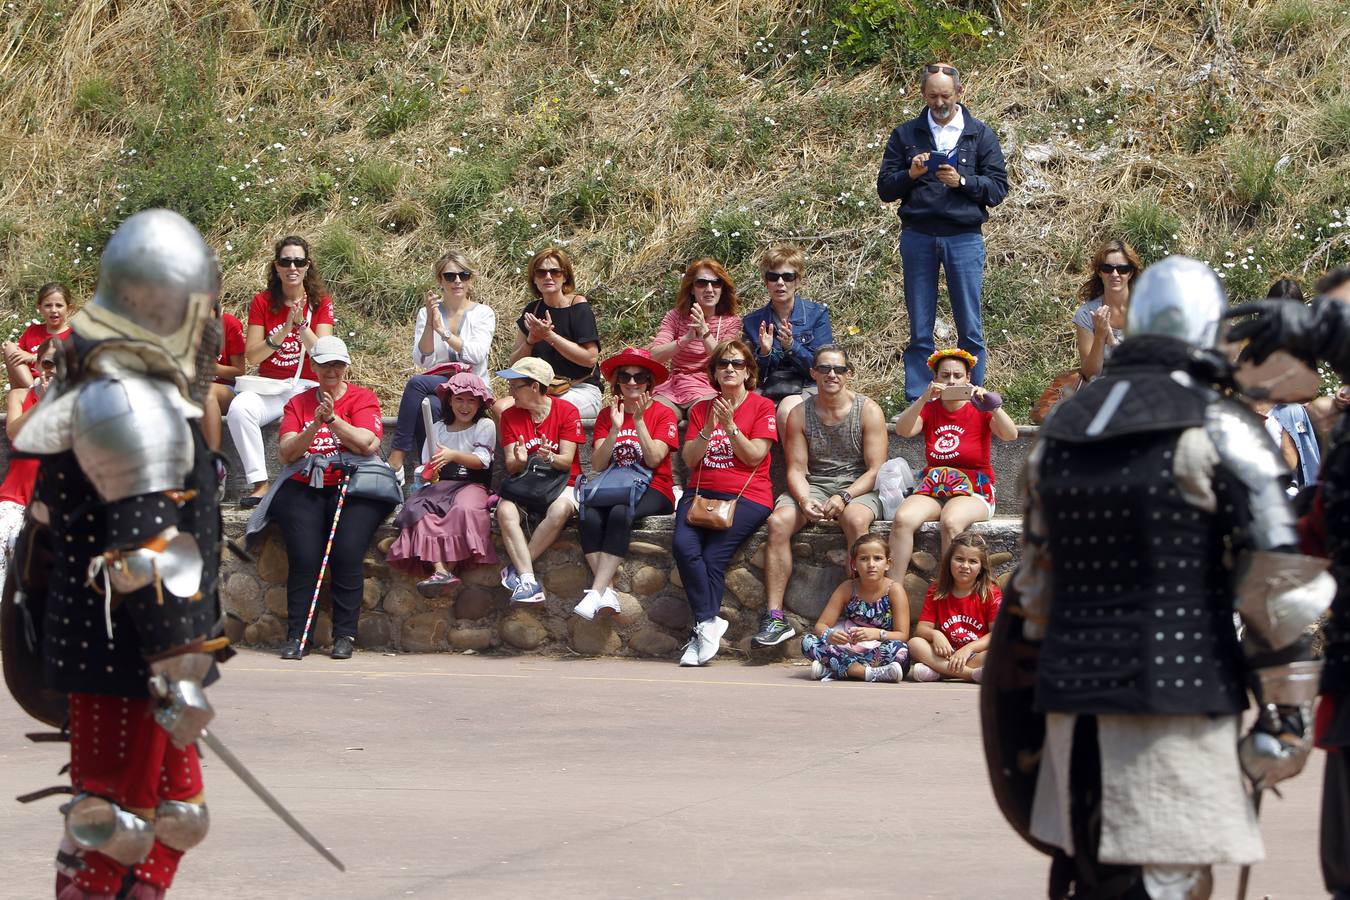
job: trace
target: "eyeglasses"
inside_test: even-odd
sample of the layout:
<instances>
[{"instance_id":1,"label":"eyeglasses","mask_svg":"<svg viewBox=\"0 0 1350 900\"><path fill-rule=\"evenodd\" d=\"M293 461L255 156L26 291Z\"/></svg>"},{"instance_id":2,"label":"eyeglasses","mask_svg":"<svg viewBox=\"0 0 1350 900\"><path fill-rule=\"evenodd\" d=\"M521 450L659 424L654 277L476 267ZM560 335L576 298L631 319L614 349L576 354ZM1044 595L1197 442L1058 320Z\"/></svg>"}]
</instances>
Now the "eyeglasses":
<instances>
[{"instance_id":1,"label":"eyeglasses","mask_svg":"<svg viewBox=\"0 0 1350 900\"><path fill-rule=\"evenodd\" d=\"M464 282L468 282L473 276L471 272L463 271L446 271L439 274L441 279L448 283L456 281Z\"/></svg>"},{"instance_id":2,"label":"eyeglasses","mask_svg":"<svg viewBox=\"0 0 1350 900\"><path fill-rule=\"evenodd\" d=\"M848 374L850 370L850 366L846 365L830 364L820 364L813 367L818 373L825 375L831 374L840 375Z\"/></svg>"},{"instance_id":3,"label":"eyeglasses","mask_svg":"<svg viewBox=\"0 0 1350 900\"><path fill-rule=\"evenodd\" d=\"M718 278L696 278L693 283L695 287L702 288L712 287L721 288L724 282Z\"/></svg>"},{"instance_id":4,"label":"eyeglasses","mask_svg":"<svg viewBox=\"0 0 1350 900\"><path fill-rule=\"evenodd\" d=\"M45 359L40 362L41 369L50 370L54 370L56 367L56 360Z\"/></svg>"},{"instance_id":5,"label":"eyeglasses","mask_svg":"<svg viewBox=\"0 0 1350 900\"><path fill-rule=\"evenodd\" d=\"M764 274L764 281L771 282L781 281L787 283L791 283L796 281L798 276L797 273L790 271L781 272L775 271L766 271Z\"/></svg>"},{"instance_id":6,"label":"eyeglasses","mask_svg":"<svg viewBox=\"0 0 1350 900\"><path fill-rule=\"evenodd\" d=\"M281 268L298 268L305 267L309 264L307 258L287 257L277 257L276 262L277 266Z\"/></svg>"},{"instance_id":7,"label":"eyeglasses","mask_svg":"<svg viewBox=\"0 0 1350 900\"><path fill-rule=\"evenodd\" d=\"M508 380L508 386L510 390L515 390L524 388L535 383L531 379L512 379Z\"/></svg>"},{"instance_id":8,"label":"eyeglasses","mask_svg":"<svg viewBox=\"0 0 1350 900\"><path fill-rule=\"evenodd\" d=\"M1097 270L1102 274L1109 274L1126 275L1131 274L1134 270L1133 264L1120 264L1100 263Z\"/></svg>"},{"instance_id":9,"label":"eyeglasses","mask_svg":"<svg viewBox=\"0 0 1350 900\"><path fill-rule=\"evenodd\" d=\"M539 268L535 270L534 277L541 277L545 276L555 278L561 277L564 273L564 270L560 268Z\"/></svg>"},{"instance_id":10,"label":"eyeglasses","mask_svg":"<svg viewBox=\"0 0 1350 900\"><path fill-rule=\"evenodd\" d=\"M957 69L953 67L934 64L930 64L924 66L924 71L929 74L944 74L954 78L958 77L959 73Z\"/></svg>"},{"instance_id":11,"label":"eyeglasses","mask_svg":"<svg viewBox=\"0 0 1350 900\"><path fill-rule=\"evenodd\" d=\"M616 383L627 383L646 384L651 382L652 378L652 374L644 370L636 372L627 372L621 371L616 373L615 377Z\"/></svg>"},{"instance_id":12,"label":"eyeglasses","mask_svg":"<svg viewBox=\"0 0 1350 900\"><path fill-rule=\"evenodd\" d=\"M719 369L728 368L733 368L738 370L746 368L748 364L747 360L741 359L717 359L714 364L715 368Z\"/></svg>"}]
</instances>

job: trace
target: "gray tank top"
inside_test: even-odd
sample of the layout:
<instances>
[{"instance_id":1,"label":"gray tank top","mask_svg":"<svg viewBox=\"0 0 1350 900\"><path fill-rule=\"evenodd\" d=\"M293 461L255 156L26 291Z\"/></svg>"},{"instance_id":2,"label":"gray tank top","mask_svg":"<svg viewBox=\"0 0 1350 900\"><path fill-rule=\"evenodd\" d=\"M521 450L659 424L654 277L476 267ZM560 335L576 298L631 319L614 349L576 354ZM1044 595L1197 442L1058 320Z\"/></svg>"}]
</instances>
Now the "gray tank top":
<instances>
[{"instance_id":1,"label":"gray tank top","mask_svg":"<svg viewBox=\"0 0 1350 900\"><path fill-rule=\"evenodd\" d=\"M852 408L844 419L836 426L825 426L816 413L816 396L808 395L803 402L805 433L808 449L808 472L815 477L846 477L855 481L866 469L863 454L861 412L866 398L860 394L855 394Z\"/></svg>"}]
</instances>

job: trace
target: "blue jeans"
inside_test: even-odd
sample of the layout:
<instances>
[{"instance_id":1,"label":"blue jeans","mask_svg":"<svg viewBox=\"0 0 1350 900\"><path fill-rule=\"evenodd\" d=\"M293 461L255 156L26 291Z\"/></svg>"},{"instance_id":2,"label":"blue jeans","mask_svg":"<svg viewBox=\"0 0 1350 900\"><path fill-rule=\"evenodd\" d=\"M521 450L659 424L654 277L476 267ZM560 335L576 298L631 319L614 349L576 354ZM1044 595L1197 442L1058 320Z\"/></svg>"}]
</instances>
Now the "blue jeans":
<instances>
[{"instance_id":1,"label":"blue jeans","mask_svg":"<svg viewBox=\"0 0 1350 900\"><path fill-rule=\"evenodd\" d=\"M683 495L677 508L672 550L695 622L705 621L718 615L724 592L726 568L739 548L767 519L771 511L768 507L747 500L742 496L737 500L732 526L726 530L712 530L689 526L687 518L692 492ZM736 495L710 491L700 491L706 496L721 499L730 499Z\"/></svg>"},{"instance_id":2,"label":"blue jeans","mask_svg":"<svg viewBox=\"0 0 1350 900\"><path fill-rule=\"evenodd\" d=\"M399 408L395 433L390 448L413 455L414 459L420 459L421 450L426 437L421 414L421 401L428 396L432 398L433 421L441 421L441 404L435 394L436 388L448 380L449 376L420 374L410 378L403 391Z\"/></svg>"},{"instance_id":3,"label":"blue jeans","mask_svg":"<svg viewBox=\"0 0 1350 900\"><path fill-rule=\"evenodd\" d=\"M939 265L945 270L952 310L958 336L957 346L975 356L977 363L971 375L972 384L983 385L987 351L982 330L981 293L986 253L982 235L976 232L947 236L933 236L907 228L902 231L900 243L904 281L904 295L910 326L909 341L904 352L906 398L912 404L934 378L926 360L936 349L933 334L936 316Z\"/></svg>"}]
</instances>

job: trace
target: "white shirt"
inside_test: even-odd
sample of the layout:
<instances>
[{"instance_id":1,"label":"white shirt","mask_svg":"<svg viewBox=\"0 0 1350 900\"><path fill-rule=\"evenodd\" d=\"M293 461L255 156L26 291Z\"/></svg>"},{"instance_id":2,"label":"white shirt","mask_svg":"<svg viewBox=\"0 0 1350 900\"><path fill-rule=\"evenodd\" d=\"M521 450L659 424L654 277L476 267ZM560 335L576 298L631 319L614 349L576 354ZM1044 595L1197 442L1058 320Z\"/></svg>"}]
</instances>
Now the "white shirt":
<instances>
[{"instance_id":1,"label":"white shirt","mask_svg":"<svg viewBox=\"0 0 1350 900\"><path fill-rule=\"evenodd\" d=\"M471 366L474 374L483 379L487 379L487 362L496 323L495 312L487 304L477 303L464 314L459 333L463 343L457 360ZM422 354L418 346L418 342L426 323L427 315L426 306L421 306L418 311L414 325L412 343L412 359L419 368L426 370L438 364L451 361L452 353L448 344L438 335L433 336L434 347L432 354Z\"/></svg>"},{"instance_id":2,"label":"white shirt","mask_svg":"<svg viewBox=\"0 0 1350 900\"><path fill-rule=\"evenodd\" d=\"M950 121L945 125L939 126L935 121L930 109L928 113L928 122L934 145L936 149L944 153L948 152L957 146L961 134L964 129L964 117L962 108L958 103L955 113Z\"/></svg>"}]
</instances>

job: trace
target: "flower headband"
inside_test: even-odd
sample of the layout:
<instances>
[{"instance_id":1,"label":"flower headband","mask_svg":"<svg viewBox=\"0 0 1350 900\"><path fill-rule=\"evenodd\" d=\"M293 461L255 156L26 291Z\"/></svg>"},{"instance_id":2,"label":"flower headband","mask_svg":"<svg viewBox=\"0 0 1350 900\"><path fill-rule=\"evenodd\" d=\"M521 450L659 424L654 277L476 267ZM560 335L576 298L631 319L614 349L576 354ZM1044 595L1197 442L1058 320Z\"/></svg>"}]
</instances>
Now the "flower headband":
<instances>
[{"instance_id":1,"label":"flower headband","mask_svg":"<svg viewBox=\"0 0 1350 900\"><path fill-rule=\"evenodd\" d=\"M938 364L944 359L953 358L963 360L969 369L973 370L977 363L976 357L966 351L955 348L949 348L936 351L928 357L927 362L928 367L936 372Z\"/></svg>"}]
</instances>

